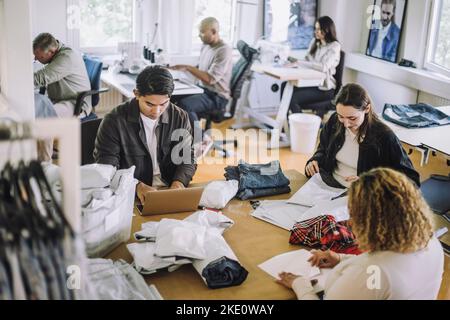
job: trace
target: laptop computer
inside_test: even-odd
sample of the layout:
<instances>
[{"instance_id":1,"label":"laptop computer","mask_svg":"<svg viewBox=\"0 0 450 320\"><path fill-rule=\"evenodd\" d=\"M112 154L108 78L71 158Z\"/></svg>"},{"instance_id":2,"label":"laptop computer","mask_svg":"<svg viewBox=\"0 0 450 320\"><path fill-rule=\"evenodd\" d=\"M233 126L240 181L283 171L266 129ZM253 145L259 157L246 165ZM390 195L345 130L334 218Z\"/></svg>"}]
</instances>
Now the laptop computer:
<instances>
[{"instance_id":1,"label":"laptop computer","mask_svg":"<svg viewBox=\"0 0 450 320\"><path fill-rule=\"evenodd\" d=\"M176 189L166 189L148 192L145 197L145 201L144 205L137 205L140 214L144 216L149 215L154 215L171 213L195 211L198 207L204 187L190 187L192 188Z\"/></svg>"}]
</instances>

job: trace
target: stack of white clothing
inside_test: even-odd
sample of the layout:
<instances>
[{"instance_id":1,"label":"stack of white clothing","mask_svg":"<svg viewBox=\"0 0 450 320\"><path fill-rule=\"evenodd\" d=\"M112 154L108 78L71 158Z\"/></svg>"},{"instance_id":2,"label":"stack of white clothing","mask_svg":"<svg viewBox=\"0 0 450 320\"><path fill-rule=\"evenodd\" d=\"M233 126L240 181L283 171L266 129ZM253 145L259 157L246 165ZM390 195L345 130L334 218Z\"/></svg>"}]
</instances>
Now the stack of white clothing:
<instances>
[{"instance_id":1,"label":"stack of white clothing","mask_svg":"<svg viewBox=\"0 0 450 320\"><path fill-rule=\"evenodd\" d=\"M122 242L126 241L130 238L135 192L135 186L137 181L134 177L134 173L135 167L133 166L128 169L116 170L113 166L105 165L90 165L86 166L82 166L82 186L90 188L82 190L82 197L83 201L82 212L82 227L83 237L86 242L86 248L89 257L101 257ZM85 176L89 173L90 177Z\"/></svg>"},{"instance_id":2,"label":"stack of white clothing","mask_svg":"<svg viewBox=\"0 0 450 320\"><path fill-rule=\"evenodd\" d=\"M162 298L155 286L153 285L148 286L142 276L127 263L122 260L114 261L107 259L89 259L89 277L96 291L97 298L103 300L162 300Z\"/></svg>"},{"instance_id":3,"label":"stack of white clothing","mask_svg":"<svg viewBox=\"0 0 450 320\"><path fill-rule=\"evenodd\" d=\"M163 219L159 222L150 222L142 225L142 230L134 234L135 238L140 242L128 244L127 247L134 259L134 266L139 273L148 274L167 267L169 271L174 271L184 264L192 263L209 287L214 288L240 284L247 277L247 272L239 263L237 258L222 236L223 232L233 225L233 221L219 212L207 210L200 210L183 220L169 219ZM218 282L215 278L220 278L222 282Z\"/></svg>"}]
</instances>

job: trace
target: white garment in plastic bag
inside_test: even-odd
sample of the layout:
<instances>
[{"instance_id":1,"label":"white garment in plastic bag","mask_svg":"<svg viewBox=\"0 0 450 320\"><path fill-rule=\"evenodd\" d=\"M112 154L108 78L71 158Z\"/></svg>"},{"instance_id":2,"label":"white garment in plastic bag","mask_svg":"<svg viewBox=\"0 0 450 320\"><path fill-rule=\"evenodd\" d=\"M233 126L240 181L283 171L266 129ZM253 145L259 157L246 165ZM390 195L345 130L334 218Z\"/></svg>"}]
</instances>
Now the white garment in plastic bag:
<instances>
[{"instance_id":1,"label":"white garment in plastic bag","mask_svg":"<svg viewBox=\"0 0 450 320\"><path fill-rule=\"evenodd\" d=\"M159 224L157 229L155 254L161 257L178 256L197 259L205 259L205 251L204 247L206 228L207 227L186 221L171 219L162 219Z\"/></svg>"},{"instance_id":2,"label":"white garment in plastic bag","mask_svg":"<svg viewBox=\"0 0 450 320\"><path fill-rule=\"evenodd\" d=\"M80 171L81 175L81 189L101 188L109 186L114 175L116 171L115 167L111 165L101 164L90 164L82 166Z\"/></svg>"},{"instance_id":3,"label":"white garment in plastic bag","mask_svg":"<svg viewBox=\"0 0 450 320\"><path fill-rule=\"evenodd\" d=\"M236 256L221 234L234 224L233 220L218 212L205 210L199 211L184 219L207 227L205 237L204 248L206 255L204 259L199 260L197 259L193 260L193 265L204 281L210 288L219 288L237 285L241 284L246 278L248 273L246 269L241 266Z\"/></svg>"},{"instance_id":4,"label":"white garment in plastic bag","mask_svg":"<svg viewBox=\"0 0 450 320\"><path fill-rule=\"evenodd\" d=\"M137 180L133 178L135 167L133 165L130 169L122 170L118 170L117 173L120 178L113 195L109 198L105 200L92 199L87 208L82 208L82 234L86 244L86 252L89 257L101 257L113 249L122 242L128 241L130 237L135 195L135 188ZM119 193L115 192L119 189Z\"/></svg>"},{"instance_id":5,"label":"white garment in plastic bag","mask_svg":"<svg viewBox=\"0 0 450 320\"><path fill-rule=\"evenodd\" d=\"M239 184L238 180L230 180L228 181L212 181L205 187L200 200L199 205L200 207L220 209L224 208L227 204L236 194L238 190Z\"/></svg>"},{"instance_id":6,"label":"white garment in plastic bag","mask_svg":"<svg viewBox=\"0 0 450 320\"><path fill-rule=\"evenodd\" d=\"M160 269L167 268L176 265L190 264L191 260L184 258L174 257L176 256L162 258L155 255L156 243L152 242L145 242L141 243L133 243L127 244L127 248L133 257L134 261L133 263L135 268L139 273L144 274L150 274L155 272Z\"/></svg>"}]
</instances>

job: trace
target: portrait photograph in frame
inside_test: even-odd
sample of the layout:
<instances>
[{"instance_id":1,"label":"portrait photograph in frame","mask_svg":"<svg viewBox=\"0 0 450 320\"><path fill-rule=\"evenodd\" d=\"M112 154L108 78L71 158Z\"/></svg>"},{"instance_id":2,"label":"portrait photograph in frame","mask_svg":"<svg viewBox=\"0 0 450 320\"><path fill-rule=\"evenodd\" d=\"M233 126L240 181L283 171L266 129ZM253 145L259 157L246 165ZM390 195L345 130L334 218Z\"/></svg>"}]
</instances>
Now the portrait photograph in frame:
<instances>
[{"instance_id":1,"label":"portrait photograph in frame","mask_svg":"<svg viewBox=\"0 0 450 320\"><path fill-rule=\"evenodd\" d=\"M366 55L391 62L396 63L398 59L398 54L401 36L404 23L407 4L407 0L375 0L372 9L372 15L370 28L366 50Z\"/></svg>"}]
</instances>

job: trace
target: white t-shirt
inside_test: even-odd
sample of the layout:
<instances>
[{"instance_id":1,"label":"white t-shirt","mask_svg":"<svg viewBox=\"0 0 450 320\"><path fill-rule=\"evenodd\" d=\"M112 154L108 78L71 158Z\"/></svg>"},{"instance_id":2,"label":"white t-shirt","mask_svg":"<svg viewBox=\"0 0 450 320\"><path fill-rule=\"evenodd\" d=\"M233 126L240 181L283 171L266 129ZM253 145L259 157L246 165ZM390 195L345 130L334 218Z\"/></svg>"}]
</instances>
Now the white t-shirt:
<instances>
[{"instance_id":1,"label":"white t-shirt","mask_svg":"<svg viewBox=\"0 0 450 320\"><path fill-rule=\"evenodd\" d=\"M149 150L152 161L153 171L153 176L155 176L160 174L160 170L158 162L157 153L157 143L156 134L155 132L158 121L159 120L153 120L147 117L141 113L140 115L143 122L146 138L148 149Z\"/></svg>"},{"instance_id":2,"label":"white t-shirt","mask_svg":"<svg viewBox=\"0 0 450 320\"><path fill-rule=\"evenodd\" d=\"M375 47L372 52L372 55L376 57L382 57L382 47L383 41L387 34L391 25L391 23L390 23L385 27L381 27L383 28L379 29L378 36Z\"/></svg>"},{"instance_id":3,"label":"white t-shirt","mask_svg":"<svg viewBox=\"0 0 450 320\"><path fill-rule=\"evenodd\" d=\"M357 176L357 166L359 155L359 145L356 138L356 135L352 133L350 129L345 129L345 140L343 145L341 149L336 153L337 166L333 173L333 177L342 185L345 187L349 187L351 183L346 181L345 182L345 178L351 176Z\"/></svg>"}]
</instances>

